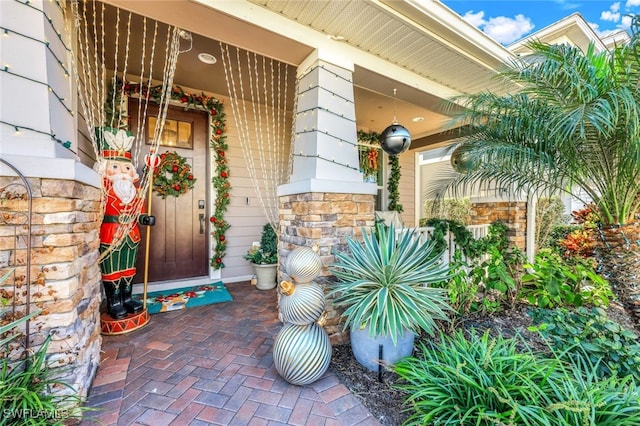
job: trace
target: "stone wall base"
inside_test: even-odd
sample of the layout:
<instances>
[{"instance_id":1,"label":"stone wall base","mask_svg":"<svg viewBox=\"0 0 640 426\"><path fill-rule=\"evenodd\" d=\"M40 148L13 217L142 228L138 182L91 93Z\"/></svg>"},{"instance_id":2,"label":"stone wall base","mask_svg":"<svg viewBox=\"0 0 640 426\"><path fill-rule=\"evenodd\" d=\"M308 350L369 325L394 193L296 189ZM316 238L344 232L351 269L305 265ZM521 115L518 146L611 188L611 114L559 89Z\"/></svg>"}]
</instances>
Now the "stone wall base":
<instances>
[{"instance_id":1,"label":"stone wall base","mask_svg":"<svg viewBox=\"0 0 640 426\"><path fill-rule=\"evenodd\" d=\"M476 225L492 223L496 221L502 222L508 227L507 238L510 244L524 251L526 248L527 207L527 202L488 202L484 203L472 203L471 225Z\"/></svg>"},{"instance_id":2,"label":"stone wall base","mask_svg":"<svg viewBox=\"0 0 640 426\"><path fill-rule=\"evenodd\" d=\"M325 287L333 279L328 266L335 261L334 251L346 251L346 238L361 235L361 229L372 227L374 223L374 195L338 193L304 193L284 196L279 199L280 237L279 245L280 265L280 275L283 279L287 278L284 266L289 253L298 246L318 247L323 266L321 275L315 281ZM343 335L340 314L333 307L330 299L328 299L326 308L328 315L325 327L332 344L341 344L348 340L348 335Z\"/></svg>"},{"instance_id":3,"label":"stone wall base","mask_svg":"<svg viewBox=\"0 0 640 426\"><path fill-rule=\"evenodd\" d=\"M33 194L31 222L32 226L30 236L26 225L28 216L28 203L25 196L13 197L26 190L15 177L0 177L0 213L3 219L0 228L0 259L5 259L4 264L0 264L0 272L17 265L13 278L3 284L0 290L11 291L14 281L20 285L22 290L15 293L9 302L21 313L26 309L26 281L27 241L31 242L30 289L30 311L38 309L42 312L30 323L30 347L35 350L42 344L47 336L51 336L47 360L55 370L56 377L72 386L76 395L86 397L100 359L101 341L99 315L101 297L101 275L98 263L99 231L101 220L101 189L68 180L44 179L33 178L28 181Z\"/></svg>"}]
</instances>

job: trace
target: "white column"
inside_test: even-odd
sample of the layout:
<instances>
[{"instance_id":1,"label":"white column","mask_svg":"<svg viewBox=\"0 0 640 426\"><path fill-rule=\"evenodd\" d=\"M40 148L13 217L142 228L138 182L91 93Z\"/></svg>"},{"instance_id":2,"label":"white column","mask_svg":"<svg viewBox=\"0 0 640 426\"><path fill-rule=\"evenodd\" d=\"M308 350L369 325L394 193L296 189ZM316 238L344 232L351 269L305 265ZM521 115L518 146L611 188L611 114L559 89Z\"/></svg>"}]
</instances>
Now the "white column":
<instances>
[{"instance_id":1,"label":"white column","mask_svg":"<svg viewBox=\"0 0 640 426\"><path fill-rule=\"evenodd\" d=\"M71 35L61 7L57 2L37 0L27 2L15 1L0 1L0 90L2 94L0 101L0 156L11 163L27 176L74 179L93 184L100 183L91 171L80 164L77 149L75 101L71 55Z\"/></svg>"},{"instance_id":2,"label":"white column","mask_svg":"<svg viewBox=\"0 0 640 426\"><path fill-rule=\"evenodd\" d=\"M293 168L289 183L278 187L278 195L285 195L315 192L332 193L375 194L377 190L376 185L371 183L363 183L363 177L359 170L359 162L357 144L357 134L352 76L354 64L345 62L343 58L336 60L329 52L318 49L304 61L298 70L298 98L296 116L295 139L293 147Z\"/></svg>"}]
</instances>

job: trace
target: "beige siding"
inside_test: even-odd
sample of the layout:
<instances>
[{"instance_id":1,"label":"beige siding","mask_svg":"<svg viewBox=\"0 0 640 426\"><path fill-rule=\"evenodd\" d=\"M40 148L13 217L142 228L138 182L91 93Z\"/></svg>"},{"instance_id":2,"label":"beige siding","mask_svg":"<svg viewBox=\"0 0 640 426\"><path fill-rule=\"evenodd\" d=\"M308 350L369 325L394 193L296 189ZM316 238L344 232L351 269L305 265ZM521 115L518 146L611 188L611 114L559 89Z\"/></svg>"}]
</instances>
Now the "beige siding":
<instances>
[{"instance_id":1,"label":"beige siding","mask_svg":"<svg viewBox=\"0 0 640 426\"><path fill-rule=\"evenodd\" d=\"M415 211L416 207L415 196L415 151L407 151L399 156L401 171L401 177L399 186L400 202L404 209L403 213L401 215L405 226L412 227L416 226L415 221Z\"/></svg>"},{"instance_id":2,"label":"beige siding","mask_svg":"<svg viewBox=\"0 0 640 426\"><path fill-rule=\"evenodd\" d=\"M274 172L267 164L262 164L259 160L258 150L264 145L258 142L255 122L248 122L249 136L253 158L250 162L245 156L239 137L239 131L233 116L233 112L228 99L223 99L225 103L225 111L227 119L227 142L229 147L227 154L230 169L231 201L226 214L227 219L231 226L227 232L227 253L224 260L225 266L221 273L223 279L231 279L254 274L253 267L243 257L254 241L260 241L262 229L267 220L251 178L247 166L252 164L255 169L259 187L264 187L264 177L269 181ZM284 145L285 157L281 159L283 167L287 168L290 140L289 133L291 126L287 119L285 140L280 140L276 142ZM277 210L277 199L274 204ZM269 153L265 153L265 157L269 157Z\"/></svg>"}]
</instances>

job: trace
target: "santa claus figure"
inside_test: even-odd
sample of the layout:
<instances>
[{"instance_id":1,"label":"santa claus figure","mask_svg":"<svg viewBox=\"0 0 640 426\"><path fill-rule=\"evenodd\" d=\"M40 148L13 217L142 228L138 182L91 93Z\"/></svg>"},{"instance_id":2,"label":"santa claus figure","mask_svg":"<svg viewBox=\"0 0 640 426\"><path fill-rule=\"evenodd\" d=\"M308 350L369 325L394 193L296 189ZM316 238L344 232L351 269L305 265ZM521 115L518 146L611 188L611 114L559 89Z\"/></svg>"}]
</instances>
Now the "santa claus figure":
<instances>
[{"instance_id":1,"label":"santa claus figure","mask_svg":"<svg viewBox=\"0 0 640 426\"><path fill-rule=\"evenodd\" d=\"M139 198L137 185L139 176L131 161L131 150L134 138L128 131L102 128L101 133L104 149L103 154L104 160L101 165L103 172L103 186L105 197L104 217L100 232L100 251L103 255L100 264L102 275L102 281L107 301L107 312L113 319L120 319L142 311L144 305L132 298L132 282L136 272L136 262L140 236L138 223L151 226L155 223L154 217L144 214L140 211L143 204ZM120 227L130 223L128 233L120 242L116 236Z\"/></svg>"}]
</instances>

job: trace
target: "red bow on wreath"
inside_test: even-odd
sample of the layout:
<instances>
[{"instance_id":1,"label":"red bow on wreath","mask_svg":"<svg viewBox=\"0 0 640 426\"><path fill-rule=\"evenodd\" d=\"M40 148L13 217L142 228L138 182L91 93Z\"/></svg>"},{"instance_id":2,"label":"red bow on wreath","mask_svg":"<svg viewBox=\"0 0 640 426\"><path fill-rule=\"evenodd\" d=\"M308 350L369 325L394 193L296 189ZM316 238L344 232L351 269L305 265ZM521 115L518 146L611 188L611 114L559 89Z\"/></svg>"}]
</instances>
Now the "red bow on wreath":
<instances>
[{"instance_id":1,"label":"red bow on wreath","mask_svg":"<svg viewBox=\"0 0 640 426\"><path fill-rule=\"evenodd\" d=\"M377 163L378 155L378 151L375 149L370 149L367 154L369 168L375 171L377 171L378 166Z\"/></svg>"}]
</instances>

